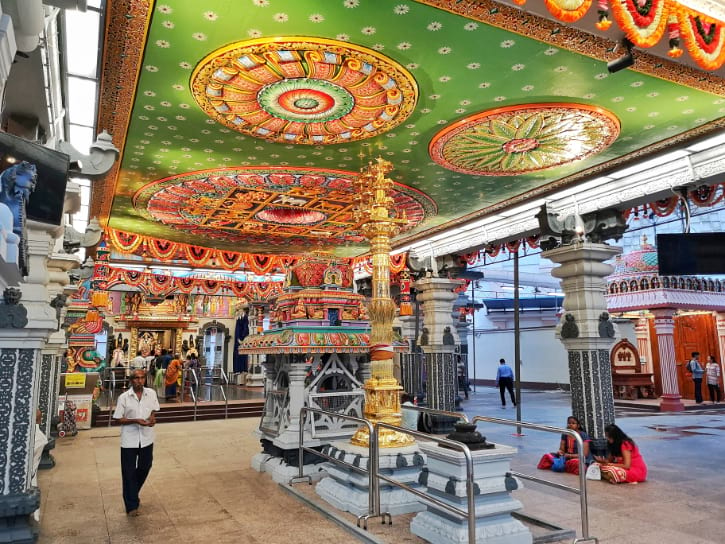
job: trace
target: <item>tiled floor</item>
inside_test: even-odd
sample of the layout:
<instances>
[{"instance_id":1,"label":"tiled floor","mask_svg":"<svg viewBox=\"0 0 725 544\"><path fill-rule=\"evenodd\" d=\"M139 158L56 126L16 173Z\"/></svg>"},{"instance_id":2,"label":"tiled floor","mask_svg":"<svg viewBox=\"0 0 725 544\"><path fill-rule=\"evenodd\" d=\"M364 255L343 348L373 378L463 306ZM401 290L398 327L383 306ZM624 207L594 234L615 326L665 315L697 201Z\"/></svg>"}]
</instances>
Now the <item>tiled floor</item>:
<instances>
[{"instance_id":1,"label":"tiled floor","mask_svg":"<svg viewBox=\"0 0 725 544\"><path fill-rule=\"evenodd\" d=\"M121 496L118 427L84 430L77 437L60 439L54 452L58 466L39 475L42 495L41 543L87 543L220 542L276 544L353 542L348 533L278 487L268 476L251 470L250 459L259 449L255 419L158 424L154 466L142 494L142 515L137 518L125 517ZM636 440L649 467L649 480L644 484L615 486L602 482L589 482L590 534L607 544L645 543L712 544L725 542L725 476L719 469L723 459L724 407L677 414L643 413L619 408L617 423ZM520 449L513 468L576 486L576 477L535 470L539 455L556 447L558 436L528 431L524 437L513 436L511 428L480 423L479 429L490 441L515 445ZM514 492L524 505L526 514L581 531L577 496L528 482L525 489ZM523 420L561 426L570 410L566 392L524 392L522 406ZM480 387L463 406L468 414L515 418L515 408L500 409L497 391ZM395 517L393 527L375 525L374 536L385 543L423 542L407 533L407 518Z\"/></svg>"}]
</instances>

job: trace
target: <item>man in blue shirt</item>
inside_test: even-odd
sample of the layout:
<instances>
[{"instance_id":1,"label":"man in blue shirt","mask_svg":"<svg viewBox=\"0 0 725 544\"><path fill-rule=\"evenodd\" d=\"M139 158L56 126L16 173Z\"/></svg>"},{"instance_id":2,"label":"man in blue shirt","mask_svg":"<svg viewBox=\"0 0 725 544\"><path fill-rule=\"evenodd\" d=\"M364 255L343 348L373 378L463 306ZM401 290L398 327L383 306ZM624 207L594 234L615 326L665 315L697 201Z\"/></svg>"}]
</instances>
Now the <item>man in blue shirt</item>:
<instances>
[{"instance_id":1,"label":"man in blue shirt","mask_svg":"<svg viewBox=\"0 0 725 544\"><path fill-rule=\"evenodd\" d=\"M499 362L500 364L498 368L496 379L496 384L499 385L502 408L506 408L505 395L505 390L508 390L513 405L516 406L516 400L513 389L514 374L510 366L506 364L505 359L501 358Z\"/></svg>"}]
</instances>

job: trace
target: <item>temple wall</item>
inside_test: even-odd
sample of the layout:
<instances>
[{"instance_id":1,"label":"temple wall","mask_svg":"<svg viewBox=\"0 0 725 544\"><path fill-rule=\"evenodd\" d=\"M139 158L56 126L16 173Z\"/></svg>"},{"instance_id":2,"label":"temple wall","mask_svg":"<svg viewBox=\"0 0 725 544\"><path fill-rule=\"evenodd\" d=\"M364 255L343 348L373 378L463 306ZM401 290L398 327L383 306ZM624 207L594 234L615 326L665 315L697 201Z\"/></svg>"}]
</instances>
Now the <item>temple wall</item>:
<instances>
[{"instance_id":1,"label":"temple wall","mask_svg":"<svg viewBox=\"0 0 725 544\"><path fill-rule=\"evenodd\" d=\"M521 327L521 379L523 387L547 389L569 388L569 374L567 352L562 343L555 337L555 326ZM484 385L494 385L499 359L503 357L514 368L514 328L480 330L477 324L475 343L475 375L476 383ZM618 339L626 338L637 345L633 323L628 321L618 322ZM474 379L473 335L469 333L469 378Z\"/></svg>"}]
</instances>

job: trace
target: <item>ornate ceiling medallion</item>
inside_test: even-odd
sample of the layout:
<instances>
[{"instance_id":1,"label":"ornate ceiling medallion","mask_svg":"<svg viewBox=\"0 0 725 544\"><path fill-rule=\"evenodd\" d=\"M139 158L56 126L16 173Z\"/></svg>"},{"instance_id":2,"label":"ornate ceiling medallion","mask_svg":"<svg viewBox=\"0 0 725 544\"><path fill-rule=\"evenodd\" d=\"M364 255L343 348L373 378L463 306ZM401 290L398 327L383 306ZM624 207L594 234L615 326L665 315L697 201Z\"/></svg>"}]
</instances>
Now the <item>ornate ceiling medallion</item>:
<instances>
[{"instance_id":1,"label":"ornate ceiling medallion","mask_svg":"<svg viewBox=\"0 0 725 544\"><path fill-rule=\"evenodd\" d=\"M353 216L354 195L353 180L360 174L353 172L323 169L272 167L241 167L193 172L155 181L141 188L134 196L133 205L142 216L182 231L190 237L205 237L235 243L263 244L269 248L296 246L307 248L313 243L324 248L364 241L364 237L357 231L358 226ZM395 183L393 194L396 209L405 211L408 222L404 229L410 229L437 211L435 203L423 193L402 184Z\"/></svg>"},{"instance_id":2,"label":"ornate ceiling medallion","mask_svg":"<svg viewBox=\"0 0 725 544\"><path fill-rule=\"evenodd\" d=\"M561 166L593 156L610 146L618 137L620 129L619 120L612 113L598 107L573 103L539 103L503 107L479 113L446 127L433 137L429 147L430 156L434 161L448 169L466 174L490 176L517 175Z\"/></svg>"},{"instance_id":3,"label":"ornate ceiling medallion","mask_svg":"<svg viewBox=\"0 0 725 544\"><path fill-rule=\"evenodd\" d=\"M303 144L333 144L366 139L388 131L402 122L413 112L418 96L417 84L411 74L396 62L372 50L344 42L318 38L282 37L250 40L229 45L210 54L197 65L191 79L194 98L205 113L220 123L240 132L277 142Z\"/></svg>"}]
</instances>

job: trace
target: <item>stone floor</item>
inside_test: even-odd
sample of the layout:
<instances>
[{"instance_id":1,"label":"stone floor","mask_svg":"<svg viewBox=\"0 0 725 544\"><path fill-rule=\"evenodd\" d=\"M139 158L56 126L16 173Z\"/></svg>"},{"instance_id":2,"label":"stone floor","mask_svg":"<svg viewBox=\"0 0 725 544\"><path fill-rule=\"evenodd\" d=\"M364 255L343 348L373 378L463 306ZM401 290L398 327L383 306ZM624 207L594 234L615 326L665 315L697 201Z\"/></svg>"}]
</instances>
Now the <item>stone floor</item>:
<instances>
[{"instance_id":1,"label":"stone floor","mask_svg":"<svg viewBox=\"0 0 725 544\"><path fill-rule=\"evenodd\" d=\"M355 541L346 531L272 482L270 477L250 469L250 458L260 450L253 432L259 421L255 419L158 424L154 466L142 494L142 516L128 519L122 505L117 427L81 431L76 437L60 439L54 452L57 467L39 474L42 493L40 543L88 543L219 542L279 544L304 543L335 543ZM725 541L725 474L718 469L723 459L722 446L725 433L725 405L683 413L650 413L630 407L617 408L617 423L637 442L650 469L647 483L615 486L602 482L588 483L590 534L606 544L660 543L714 544ZM573 476L537 471L534 467L541 453L556 448L558 436L527 430L524 436L514 436L515 428L481 423L478 429L492 441L519 447L513 469L576 486L578 480ZM527 481L525 489L514 492L524 505L524 513L582 533L577 496ZM523 391L522 420L562 426L570 410L568 393ZM501 409L497 391L480 386L463 405L467 414L515 418L515 408ZM408 518L396 516L392 528L371 520L371 540L383 543L423 542L406 531Z\"/></svg>"}]
</instances>

